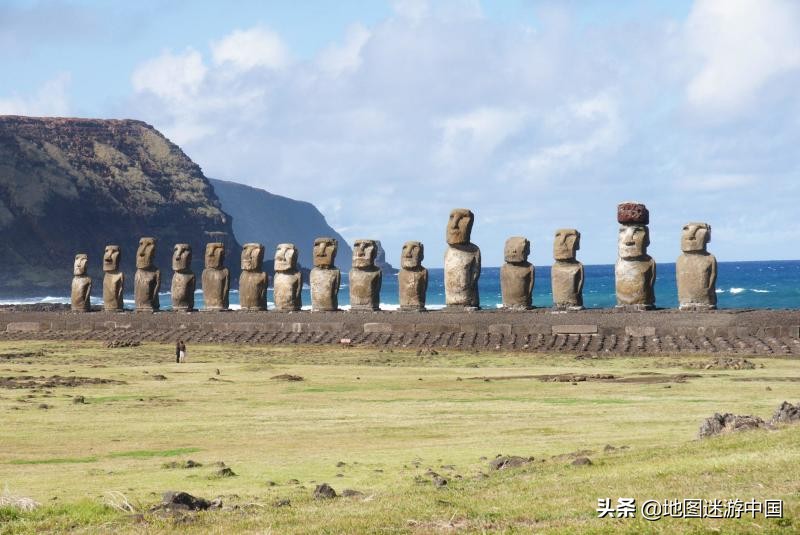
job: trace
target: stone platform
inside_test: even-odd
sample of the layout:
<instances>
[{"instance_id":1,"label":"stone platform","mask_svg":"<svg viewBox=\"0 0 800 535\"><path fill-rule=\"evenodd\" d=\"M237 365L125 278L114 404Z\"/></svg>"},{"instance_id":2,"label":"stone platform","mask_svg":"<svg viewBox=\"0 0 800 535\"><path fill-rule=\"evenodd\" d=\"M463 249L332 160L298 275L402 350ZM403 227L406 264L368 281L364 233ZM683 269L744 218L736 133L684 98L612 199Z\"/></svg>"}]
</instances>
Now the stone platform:
<instances>
[{"instance_id":1,"label":"stone platform","mask_svg":"<svg viewBox=\"0 0 800 535\"><path fill-rule=\"evenodd\" d=\"M702 312L687 312L670 309L641 312L621 312L613 310L587 310L575 312L554 312L549 309L514 312L487 310L471 312L432 311L423 313L391 311L367 312L228 312L84 313L7 310L0 310L0 340L19 340L24 339L153 341L171 343L181 339L188 343L319 344L340 344L400 348L428 348L462 350L503 350L558 353L569 352L616 354L722 353L728 354L800 356L800 310L722 310Z\"/></svg>"}]
</instances>

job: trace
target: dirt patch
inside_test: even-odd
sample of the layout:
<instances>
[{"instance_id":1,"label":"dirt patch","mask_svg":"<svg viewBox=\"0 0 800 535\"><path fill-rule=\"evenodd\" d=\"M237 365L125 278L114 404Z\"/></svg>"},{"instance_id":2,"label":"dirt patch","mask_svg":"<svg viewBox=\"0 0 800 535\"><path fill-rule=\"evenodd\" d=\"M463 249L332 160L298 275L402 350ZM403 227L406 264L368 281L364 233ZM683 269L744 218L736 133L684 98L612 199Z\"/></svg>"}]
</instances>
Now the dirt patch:
<instances>
[{"instance_id":1,"label":"dirt patch","mask_svg":"<svg viewBox=\"0 0 800 535\"><path fill-rule=\"evenodd\" d=\"M295 382L304 381L304 378L302 376L289 374L279 374L281 375L272 376L271 379L280 381Z\"/></svg>"},{"instance_id":2,"label":"dirt patch","mask_svg":"<svg viewBox=\"0 0 800 535\"><path fill-rule=\"evenodd\" d=\"M86 385L119 385L126 384L125 382L111 379L84 377L77 376L67 377L56 375L50 377L40 376L29 376L6 377L0 377L0 388L16 389L37 388L74 387Z\"/></svg>"},{"instance_id":3,"label":"dirt patch","mask_svg":"<svg viewBox=\"0 0 800 535\"><path fill-rule=\"evenodd\" d=\"M751 382L755 381L778 382L800 382L800 377L753 377L733 378L732 381Z\"/></svg>"},{"instance_id":4,"label":"dirt patch","mask_svg":"<svg viewBox=\"0 0 800 535\"><path fill-rule=\"evenodd\" d=\"M645 372L632 376L623 377L610 374L577 374L537 375L492 376L470 377L470 380L492 381L497 380L533 379L543 382L575 383L584 382L596 382L619 383L629 384L634 383L647 384L670 383L685 383L689 379L703 377L698 374L677 374L673 375L661 374L654 372Z\"/></svg>"},{"instance_id":5,"label":"dirt patch","mask_svg":"<svg viewBox=\"0 0 800 535\"><path fill-rule=\"evenodd\" d=\"M756 364L746 359L742 358L719 357L708 361L687 363L684 367L699 369L711 369L718 370L722 369L727 370L743 370L756 369Z\"/></svg>"},{"instance_id":6,"label":"dirt patch","mask_svg":"<svg viewBox=\"0 0 800 535\"><path fill-rule=\"evenodd\" d=\"M137 340L111 340L105 343L105 348L118 348L137 347L141 345L141 342Z\"/></svg>"},{"instance_id":7,"label":"dirt patch","mask_svg":"<svg viewBox=\"0 0 800 535\"><path fill-rule=\"evenodd\" d=\"M11 360L33 358L46 356L46 352L43 350L39 350L37 351L22 352L6 353L0 354L0 360Z\"/></svg>"}]
</instances>

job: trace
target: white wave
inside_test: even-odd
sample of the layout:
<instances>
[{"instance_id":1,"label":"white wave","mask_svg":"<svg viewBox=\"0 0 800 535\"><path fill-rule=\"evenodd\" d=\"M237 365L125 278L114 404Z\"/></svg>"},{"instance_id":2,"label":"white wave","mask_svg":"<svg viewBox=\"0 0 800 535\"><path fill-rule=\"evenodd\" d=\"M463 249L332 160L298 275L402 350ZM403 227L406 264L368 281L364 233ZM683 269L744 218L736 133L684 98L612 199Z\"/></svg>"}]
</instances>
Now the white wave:
<instances>
[{"instance_id":1,"label":"white wave","mask_svg":"<svg viewBox=\"0 0 800 535\"><path fill-rule=\"evenodd\" d=\"M751 289L752 292L759 293L771 293L771 291L769 290L755 289Z\"/></svg>"},{"instance_id":2,"label":"white wave","mask_svg":"<svg viewBox=\"0 0 800 535\"><path fill-rule=\"evenodd\" d=\"M737 294L741 293L745 291L745 290L746 289L742 288L733 287L729 289L729 293L733 294Z\"/></svg>"},{"instance_id":3,"label":"white wave","mask_svg":"<svg viewBox=\"0 0 800 535\"><path fill-rule=\"evenodd\" d=\"M716 293L725 293L725 290L723 289L716 289Z\"/></svg>"}]
</instances>

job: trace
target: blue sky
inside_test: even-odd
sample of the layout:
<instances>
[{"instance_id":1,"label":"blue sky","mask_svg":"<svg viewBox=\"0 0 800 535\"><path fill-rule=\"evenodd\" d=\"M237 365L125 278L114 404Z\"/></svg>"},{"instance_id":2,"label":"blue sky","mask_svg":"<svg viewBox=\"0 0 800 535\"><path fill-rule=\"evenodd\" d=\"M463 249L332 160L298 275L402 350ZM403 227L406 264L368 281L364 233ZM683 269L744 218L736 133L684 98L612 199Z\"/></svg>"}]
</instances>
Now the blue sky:
<instances>
[{"instance_id":1,"label":"blue sky","mask_svg":"<svg viewBox=\"0 0 800 535\"><path fill-rule=\"evenodd\" d=\"M644 201L651 210L652 254L657 261L672 262L679 253L679 232L684 222L699 220L712 224L711 250L721 260L797 258L800 242L798 219L800 107L800 4L789 0L603 1L424 1L370 2L8 1L0 3L0 113L142 119L156 126L201 165L208 176L237 181L315 203L349 241L359 237L382 239L390 261L396 262L404 240L424 241L428 266L440 266L444 248L444 226L451 207L468 207L477 213L473 239L482 249L486 265L500 265L505 237L522 234L532 240L532 262L551 264L552 234L557 227L577 227L583 235L580 257L586 263L613 263L616 247L615 203L630 199Z\"/></svg>"}]
</instances>

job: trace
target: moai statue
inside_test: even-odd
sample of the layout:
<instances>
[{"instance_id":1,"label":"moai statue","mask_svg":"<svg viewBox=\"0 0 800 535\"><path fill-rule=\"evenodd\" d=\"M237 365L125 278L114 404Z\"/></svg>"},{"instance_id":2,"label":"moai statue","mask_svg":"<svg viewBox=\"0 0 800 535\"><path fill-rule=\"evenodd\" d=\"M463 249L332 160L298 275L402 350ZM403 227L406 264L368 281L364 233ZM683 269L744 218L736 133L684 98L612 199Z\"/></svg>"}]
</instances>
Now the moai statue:
<instances>
[{"instance_id":1,"label":"moai statue","mask_svg":"<svg viewBox=\"0 0 800 535\"><path fill-rule=\"evenodd\" d=\"M268 283L268 275L263 271L262 267L264 255L264 245L257 243L249 243L244 244L241 256L241 273L239 283L239 294L241 309L249 311L259 311L266 310L266 301L265 296Z\"/></svg>"},{"instance_id":2,"label":"moai statue","mask_svg":"<svg viewBox=\"0 0 800 535\"><path fill-rule=\"evenodd\" d=\"M526 310L532 308L532 293L535 281L535 267L527 260L530 253L530 241L523 237L509 237L505 243L504 252L504 258L505 262L501 268L501 289L503 308L513 310Z\"/></svg>"},{"instance_id":3,"label":"moai statue","mask_svg":"<svg viewBox=\"0 0 800 535\"><path fill-rule=\"evenodd\" d=\"M118 245L107 245L105 249L103 257L103 268L104 274L103 289L104 311L123 311L123 305L124 274L119 270L121 250Z\"/></svg>"},{"instance_id":4,"label":"moai statue","mask_svg":"<svg viewBox=\"0 0 800 535\"><path fill-rule=\"evenodd\" d=\"M417 241L408 241L403 246L401 256L401 269L398 274L399 297L400 311L424 311L425 307L428 282L428 270L421 265L424 258L424 247L422 243Z\"/></svg>"},{"instance_id":5,"label":"moai statue","mask_svg":"<svg viewBox=\"0 0 800 535\"><path fill-rule=\"evenodd\" d=\"M341 276L340 271L334 266L338 243L335 238L317 238L314 243L314 266L310 274L310 281L312 305L312 311L338 311L338 294Z\"/></svg>"},{"instance_id":6,"label":"moai statue","mask_svg":"<svg viewBox=\"0 0 800 535\"><path fill-rule=\"evenodd\" d=\"M682 228L681 247L683 252L676 261L676 275L680 310L707 310L716 308L717 301L716 290L717 262L715 256L707 252L707 245L711 239L711 226L706 223L688 223Z\"/></svg>"},{"instance_id":7,"label":"moai statue","mask_svg":"<svg viewBox=\"0 0 800 535\"><path fill-rule=\"evenodd\" d=\"M225 254L225 247L223 243L219 242L207 243L205 254L205 268L202 274L202 287L204 299L204 309L210 311L223 311L229 309L229 299L230 277L229 270L224 266Z\"/></svg>"},{"instance_id":8,"label":"moai statue","mask_svg":"<svg viewBox=\"0 0 800 535\"><path fill-rule=\"evenodd\" d=\"M277 246L274 259L274 265L275 273L273 282L275 309L284 312L299 311L302 306L302 273L297 268L298 251L293 243L282 243Z\"/></svg>"},{"instance_id":9,"label":"moai statue","mask_svg":"<svg viewBox=\"0 0 800 535\"><path fill-rule=\"evenodd\" d=\"M617 308L632 310L646 310L654 308L655 304L654 286L656 277L656 262L646 253L649 245L649 213L644 204L632 202L626 202L619 205L617 217L620 224L618 240L618 257L615 267Z\"/></svg>"},{"instance_id":10,"label":"moai statue","mask_svg":"<svg viewBox=\"0 0 800 535\"><path fill-rule=\"evenodd\" d=\"M92 284L91 278L86 273L88 258L88 254L76 254L74 261L73 272L73 276L71 288L71 312L86 312L90 311L90 296Z\"/></svg>"},{"instance_id":11,"label":"moai statue","mask_svg":"<svg viewBox=\"0 0 800 535\"><path fill-rule=\"evenodd\" d=\"M151 312L158 311L160 307L159 294L161 282L160 277L160 271L154 266L154 261L156 242L155 238L149 237L143 237L140 240L136 258L136 264L137 270L135 274L134 291L135 308L137 312Z\"/></svg>"},{"instance_id":12,"label":"moai statue","mask_svg":"<svg viewBox=\"0 0 800 535\"><path fill-rule=\"evenodd\" d=\"M353 244L352 268L349 273L350 311L375 311L380 310L380 292L382 280L382 272L375 264L378 246L375 240L363 239L357 239Z\"/></svg>"},{"instance_id":13,"label":"moai statue","mask_svg":"<svg viewBox=\"0 0 800 535\"><path fill-rule=\"evenodd\" d=\"M194 308L194 294L196 286L196 279L195 274L191 271L192 251L190 244L181 243L174 246L172 261L172 268L174 272L171 285L172 308L176 311L192 311Z\"/></svg>"},{"instance_id":14,"label":"moai statue","mask_svg":"<svg viewBox=\"0 0 800 535\"><path fill-rule=\"evenodd\" d=\"M480 308L479 299L478 280L480 276L481 264L480 249L470 242L471 232L474 221L474 214L468 209L453 209L450 214L446 232L448 247L446 251L444 262L445 294L446 308L451 309L459 309L476 310Z\"/></svg>"},{"instance_id":15,"label":"moai statue","mask_svg":"<svg viewBox=\"0 0 800 535\"><path fill-rule=\"evenodd\" d=\"M584 282L584 267L576 258L576 253L580 248L580 234L576 229L562 228L555 232L553 251L555 262L552 267L551 272L553 303L554 308L560 310L583 310L583 300L582 293Z\"/></svg>"}]
</instances>

